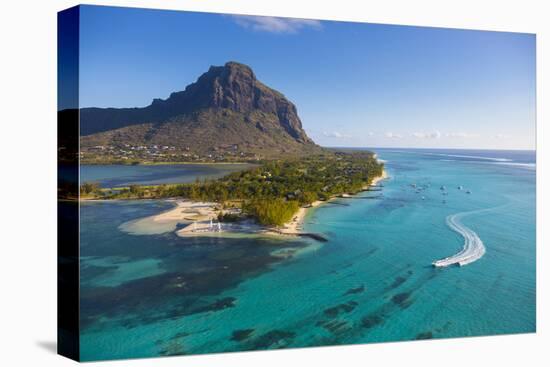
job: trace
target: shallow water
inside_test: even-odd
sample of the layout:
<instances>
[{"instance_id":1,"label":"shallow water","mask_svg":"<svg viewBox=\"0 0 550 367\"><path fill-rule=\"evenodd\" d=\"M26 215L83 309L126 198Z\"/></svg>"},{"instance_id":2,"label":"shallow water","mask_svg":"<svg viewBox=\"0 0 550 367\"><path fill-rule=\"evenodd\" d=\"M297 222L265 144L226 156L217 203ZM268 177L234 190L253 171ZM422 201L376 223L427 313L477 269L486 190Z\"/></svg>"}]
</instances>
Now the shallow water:
<instances>
[{"instance_id":1,"label":"shallow water","mask_svg":"<svg viewBox=\"0 0 550 367\"><path fill-rule=\"evenodd\" d=\"M413 150L377 149L378 156L385 161L390 179L383 182L383 192L364 193L360 196L380 196L375 199L341 199L314 209L306 219L305 230L324 234L330 240L323 244L305 239L286 241L263 239L180 238L172 233L146 236L133 236L119 230L118 226L127 221L148 216L170 208L171 204L160 201L85 203L81 208L82 359L86 360L140 357L245 350L531 332L535 331L535 178L534 152ZM433 268L431 262L460 252L465 239L446 224L446 217L469 211L460 221L483 241L487 252L479 260L462 267ZM418 194L412 183L423 188ZM441 194L445 185L448 195Z\"/></svg>"},{"instance_id":2,"label":"shallow water","mask_svg":"<svg viewBox=\"0 0 550 367\"><path fill-rule=\"evenodd\" d=\"M84 165L80 166L80 182L95 182L99 183L101 187L114 188L127 186L131 184L148 185L182 183L189 183L195 181L195 179L213 179L222 177L229 173L244 170L255 166L255 165L243 163L237 163L233 164L177 164L155 165Z\"/></svg>"}]
</instances>

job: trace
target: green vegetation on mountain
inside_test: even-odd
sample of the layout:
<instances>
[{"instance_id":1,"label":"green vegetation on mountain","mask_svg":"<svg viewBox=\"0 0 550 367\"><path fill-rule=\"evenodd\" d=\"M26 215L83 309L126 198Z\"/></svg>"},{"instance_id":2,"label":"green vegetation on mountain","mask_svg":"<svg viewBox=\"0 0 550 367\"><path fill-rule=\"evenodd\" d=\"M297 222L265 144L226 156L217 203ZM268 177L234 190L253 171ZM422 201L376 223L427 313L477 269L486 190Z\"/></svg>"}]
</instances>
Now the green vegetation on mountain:
<instances>
[{"instance_id":1,"label":"green vegetation on mountain","mask_svg":"<svg viewBox=\"0 0 550 367\"><path fill-rule=\"evenodd\" d=\"M141 108L84 108L80 110L81 144L81 163L127 163L192 161L205 162L249 161L320 154L323 150L310 139L303 129L295 105L279 92L268 87L258 80L250 67L234 62L228 62L224 66L212 67L183 91L173 93L165 100L155 99L151 105Z\"/></svg>"}]
</instances>

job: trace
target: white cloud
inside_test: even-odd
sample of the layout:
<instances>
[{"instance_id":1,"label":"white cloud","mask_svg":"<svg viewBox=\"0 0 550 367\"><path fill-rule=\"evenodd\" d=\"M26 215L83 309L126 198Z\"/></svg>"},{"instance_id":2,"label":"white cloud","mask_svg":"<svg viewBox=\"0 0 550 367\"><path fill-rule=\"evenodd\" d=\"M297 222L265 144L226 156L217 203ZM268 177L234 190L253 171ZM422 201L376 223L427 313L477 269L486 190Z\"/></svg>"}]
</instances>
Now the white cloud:
<instances>
[{"instance_id":1,"label":"white cloud","mask_svg":"<svg viewBox=\"0 0 550 367\"><path fill-rule=\"evenodd\" d=\"M475 134L463 132L454 132L450 133L446 133L445 135L446 137L455 138L474 138L479 137L479 134Z\"/></svg>"},{"instance_id":2,"label":"white cloud","mask_svg":"<svg viewBox=\"0 0 550 367\"><path fill-rule=\"evenodd\" d=\"M400 134L398 134L391 132L387 132L384 134L386 138L394 139L398 139L404 137Z\"/></svg>"},{"instance_id":3,"label":"white cloud","mask_svg":"<svg viewBox=\"0 0 550 367\"><path fill-rule=\"evenodd\" d=\"M433 132L414 132L412 135L417 138L426 139L438 139L441 137L441 133L439 131L435 131Z\"/></svg>"},{"instance_id":4,"label":"white cloud","mask_svg":"<svg viewBox=\"0 0 550 367\"><path fill-rule=\"evenodd\" d=\"M368 132L368 136L372 137L373 135L374 137L374 132Z\"/></svg>"},{"instance_id":5,"label":"white cloud","mask_svg":"<svg viewBox=\"0 0 550 367\"><path fill-rule=\"evenodd\" d=\"M323 132L323 135L326 137L334 138L343 139L351 138L351 135L343 134L339 132L333 131L335 132Z\"/></svg>"},{"instance_id":6,"label":"white cloud","mask_svg":"<svg viewBox=\"0 0 550 367\"><path fill-rule=\"evenodd\" d=\"M251 29L255 31L260 31L274 33L296 33L303 28L307 28L320 29L322 26L320 21L316 20L293 18L284 18L264 16L256 16L234 15L236 16L231 16L237 24L244 28Z\"/></svg>"},{"instance_id":7,"label":"white cloud","mask_svg":"<svg viewBox=\"0 0 550 367\"><path fill-rule=\"evenodd\" d=\"M449 138L460 138L464 139L471 138L476 138L480 136L479 134L468 133L464 132L458 132L442 133L438 131L432 132L415 132L411 134L413 137L421 139L438 139L442 137Z\"/></svg>"}]
</instances>

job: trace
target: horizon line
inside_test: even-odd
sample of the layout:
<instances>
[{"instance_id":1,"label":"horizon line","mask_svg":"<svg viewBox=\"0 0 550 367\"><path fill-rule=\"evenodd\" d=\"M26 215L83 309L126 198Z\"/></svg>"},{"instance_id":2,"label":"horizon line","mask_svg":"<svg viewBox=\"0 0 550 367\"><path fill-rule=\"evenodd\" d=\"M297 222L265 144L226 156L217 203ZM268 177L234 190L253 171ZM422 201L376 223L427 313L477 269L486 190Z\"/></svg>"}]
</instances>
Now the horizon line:
<instances>
[{"instance_id":1,"label":"horizon line","mask_svg":"<svg viewBox=\"0 0 550 367\"><path fill-rule=\"evenodd\" d=\"M500 151L525 151L536 152L537 150L536 148L532 149L527 149L523 148L521 149L509 148L505 149L499 148L454 148L438 147L440 148L434 147L394 147L388 146L384 147L378 146L379 147L359 146L332 146L318 145L323 148L334 149L409 149L432 150L442 149L449 150L477 150Z\"/></svg>"}]
</instances>

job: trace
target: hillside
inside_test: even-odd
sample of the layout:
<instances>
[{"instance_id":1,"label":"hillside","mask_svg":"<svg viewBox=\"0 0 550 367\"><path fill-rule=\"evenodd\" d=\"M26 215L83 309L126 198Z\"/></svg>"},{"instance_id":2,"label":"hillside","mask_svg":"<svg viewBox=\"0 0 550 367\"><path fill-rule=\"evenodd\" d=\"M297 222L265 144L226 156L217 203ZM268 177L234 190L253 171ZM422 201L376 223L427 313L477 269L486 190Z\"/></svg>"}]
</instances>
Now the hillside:
<instances>
[{"instance_id":1,"label":"hillside","mask_svg":"<svg viewBox=\"0 0 550 367\"><path fill-rule=\"evenodd\" d=\"M288 156L300 156L324 152L307 135L303 129L295 105L279 92L266 86L258 80L250 67L234 62L229 62L222 66L213 66L195 82L186 87L184 91L172 93L166 100L156 99L149 106L141 108L83 108L80 112L82 161L88 161L228 161L261 159Z\"/></svg>"}]
</instances>

